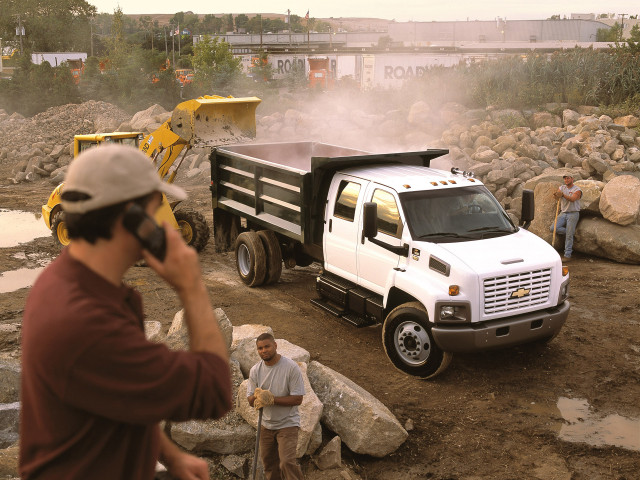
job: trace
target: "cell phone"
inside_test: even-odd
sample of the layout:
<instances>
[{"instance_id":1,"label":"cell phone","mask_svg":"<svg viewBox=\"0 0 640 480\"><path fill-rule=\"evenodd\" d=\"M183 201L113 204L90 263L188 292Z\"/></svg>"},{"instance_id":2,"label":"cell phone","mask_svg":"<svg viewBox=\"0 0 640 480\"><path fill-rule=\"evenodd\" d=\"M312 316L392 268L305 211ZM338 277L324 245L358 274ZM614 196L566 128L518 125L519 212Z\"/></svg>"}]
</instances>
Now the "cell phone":
<instances>
[{"instance_id":1,"label":"cell phone","mask_svg":"<svg viewBox=\"0 0 640 480\"><path fill-rule=\"evenodd\" d=\"M124 227L129 231L140 241L141 245L159 260L163 261L166 253L166 240L164 231L144 210L139 204L133 204L124 212L123 223Z\"/></svg>"}]
</instances>

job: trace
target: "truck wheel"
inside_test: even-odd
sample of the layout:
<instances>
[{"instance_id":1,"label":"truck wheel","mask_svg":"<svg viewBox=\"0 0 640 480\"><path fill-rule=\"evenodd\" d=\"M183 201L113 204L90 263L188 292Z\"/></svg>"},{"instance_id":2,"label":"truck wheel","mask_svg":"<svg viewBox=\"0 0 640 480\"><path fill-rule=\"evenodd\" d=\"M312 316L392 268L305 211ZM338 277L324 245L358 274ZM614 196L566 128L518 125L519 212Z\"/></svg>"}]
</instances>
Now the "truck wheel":
<instances>
[{"instance_id":1,"label":"truck wheel","mask_svg":"<svg viewBox=\"0 0 640 480\"><path fill-rule=\"evenodd\" d=\"M263 230L258 232L258 234L263 244L266 253L267 267L266 275L264 283L269 284L276 283L280 278L282 270L282 254L279 242L274 232L269 230Z\"/></svg>"},{"instance_id":2,"label":"truck wheel","mask_svg":"<svg viewBox=\"0 0 640 480\"><path fill-rule=\"evenodd\" d=\"M55 214L51 223L51 229L52 235L56 243L62 247L67 246L70 242L70 238L69 238L63 211L60 211Z\"/></svg>"},{"instance_id":3,"label":"truck wheel","mask_svg":"<svg viewBox=\"0 0 640 480\"><path fill-rule=\"evenodd\" d=\"M209 227L203 215L192 209L182 209L174 211L174 214L181 233L186 243L194 248L199 252L204 249L209 239L210 234Z\"/></svg>"},{"instance_id":4,"label":"truck wheel","mask_svg":"<svg viewBox=\"0 0 640 480\"><path fill-rule=\"evenodd\" d=\"M266 275L267 265L266 253L260 236L256 232L251 231L242 233L236 238L235 248L236 264L238 272L243 282L251 287L258 286L263 283Z\"/></svg>"},{"instance_id":5,"label":"truck wheel","mask_svg":"<svg viewBox=\"0 0 640 480\"><path fill-rule=\"evenodd\" d=\"M383 343L386 354L397 369L406 373L425 379L434 377L444 371L450 363L452 357L451 353L442 351L436 344L431 333L430 323L424 306L418 302L411 302L400 305L391 311L385 320L382 331Z\"/></svg>"}]
</instances>

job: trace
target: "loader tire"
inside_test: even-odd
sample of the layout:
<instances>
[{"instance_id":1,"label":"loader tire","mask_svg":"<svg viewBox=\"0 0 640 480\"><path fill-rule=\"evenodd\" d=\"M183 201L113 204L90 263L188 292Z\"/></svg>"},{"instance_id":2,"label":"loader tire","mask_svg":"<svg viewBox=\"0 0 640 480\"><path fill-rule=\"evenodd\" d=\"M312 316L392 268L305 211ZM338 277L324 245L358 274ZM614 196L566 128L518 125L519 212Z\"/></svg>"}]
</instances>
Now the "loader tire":
<instances>
[{"instance_id":1,"label":"loader tire","mask_svg":"<svg viewBox=\"0 0 640 480\"><path fill-rule=\"evenodd\" d=\"M267 269L264 284L272 284L277 282L281 275L283 262L281 248L277 237L273 231L267 230L258 231L258 234L263 244L266 254Z\"/></svg>"},{"instance_id":2,"label":"loader tire","mask_svg":"<svg viewBox=\"0 0 640 480\"><path fill-rule=\"evenodd\" d=\"M240 233L237 238L235 244L235 254L237 271L242 281L250 287L260 286L264 282L267 269L267 259L265 249L258 233L251 231Z\"/></svg>"},{"instance_id":3,"label":"loader tire","mask_svg":"<svg viewBox=\"0 0 640 480\"><path fill-rule=\"evenodd\" d=\"M382 331L383 343L386 354L396 368L405 373L425 379L433 378L443 372L448 366L452 358L452 354L441 350L435 342L431 332L431 327L426 310L420 302L410 302L398 306L390 312L384 322Z\"/></svg>"},{"instance_id":4,"label":"loader tire","mask_svg":"<svg viewBox=\"0 0 640 480\"><path fill-rule=\"evenodd\" d=\"M203 215L192 209L182 209L173 211L180 231L185 242L200 252L205 248L210 236L210 232L208 224Z\"/></svg>"},{"instance_id":5,"label":"loader tire","mask_svg":"<svg viewBox=\"0 0 640 480\"><path fill-rule=\"evenodd\" d=\"M69 238L63 211L61 210L55 214L51 223L51 230L54 240L58 245L62 247L67 246L70 242L70 238Z\"/></svg>"}]
</instances>

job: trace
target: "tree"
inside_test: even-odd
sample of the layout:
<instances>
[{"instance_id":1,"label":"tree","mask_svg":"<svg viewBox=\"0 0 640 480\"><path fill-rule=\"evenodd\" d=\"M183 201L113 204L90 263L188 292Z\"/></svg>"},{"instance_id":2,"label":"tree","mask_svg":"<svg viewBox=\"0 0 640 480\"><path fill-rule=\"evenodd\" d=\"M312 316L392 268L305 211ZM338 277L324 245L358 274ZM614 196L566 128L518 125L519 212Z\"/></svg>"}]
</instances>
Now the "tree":
<instances>
[{"instance_id":1,"label":"tree","mask_svg":"<svg viewBox=\"0 0 640 480\"><path fill-rule=\"evenodd\" d=\"M235 21L236 30L239 32L242 30L246 31L248 22L249 22L249 17L244 14L240 14L236 16Z\"/></svg>"},{"instance_id":2,"label":"tree","mask_svg":"<svg viewBox=\"0 0 640 480\"><path fill-rule=\"evenodd\" d=\"M210 93L212 88L215 90L227 88L241 76L241 59L234 57L229 44L223 41L219 41L219 37L212 37L205 35L203 39L194 46L194 51L192 63L195 70L195 85L205 93Z\"/></svg>"},{"instance_id":3,"label":"tree","mask_svg":"<svg viewBox=\"0 0 640 480\"><path fill-rule=\"evenodd\" d=\"M596 37L596 41L601 42L615 42L619 41L622 31L621 25L616 21L615 24L610 28L602 28L597 30Z\"/></svg>"},{"instance_id":4,"label":"tree","mask_svg":"<svg viewBox=\"0 0 640 480\"><path fill-rule=\"evenodd\" d=\"M89 20L96 12L96 8L83 0L3 0L0 4L2 14L0 18L0 37L6 39L14 37L19 18L25 32L22 43L36 51L59 51L72 50L87 51L90 47L90 33Z\"/></svg>"}]
</instances>

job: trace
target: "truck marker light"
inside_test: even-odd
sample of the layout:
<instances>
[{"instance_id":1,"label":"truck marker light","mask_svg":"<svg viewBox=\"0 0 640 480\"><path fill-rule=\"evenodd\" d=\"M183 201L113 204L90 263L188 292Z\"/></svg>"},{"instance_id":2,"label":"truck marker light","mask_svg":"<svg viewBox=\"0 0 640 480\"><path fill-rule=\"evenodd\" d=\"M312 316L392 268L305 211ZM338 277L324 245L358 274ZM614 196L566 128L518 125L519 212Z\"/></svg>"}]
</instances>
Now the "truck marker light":
<instances>
[{"instance_id":1,"label":"truck marker light","mask_svg":"<svg viewBox=\"0 0 640 480\"><path fill-rule=\"evenodd\" d=\"M475 179L471 178L467 179L471 182L475 182Z\"/></svg>"},{"instance_id":2,"label":"truck marker light","mask_svg":"<svg viewBox=\"0 0 640 480\"><path fill-rule=\"evenodd\" d=\"M520 288L519 289L513 292L510 296L510 298L521 298L530 294L531 289Z\"/></svg>"},{"instance_id":3,"label":"truck marker light","mask_svg":"<svg viewBox=\"0 0 640 480\"><path fill-rule=\"evenodd\" d=\"M438 183L436 182L431 182L430 181L431 185L436 186L438 186Z\"/></svg>"},{"instance_id":4,"label":"truck marker light","mask_svg":"<svg viewBox=\"0 0 640 480\"><path fill-rule=\"evenodd\" d=\"M459 290L459 286L457 285L450 285L449 288L449 295L451 296L455 296L459 295L460 291Z\"/></svg>"},{"instance_id":5,"label":"truck marker light","mask_svg":"<svg viewBox=\"0 0 640 480\"><path fill-rule=\"evenodd\" d=\"M562 274L563 276L567 276L569 273L569 267L567 266L562 266Z\"/></svg>"},{"instance_id":6,"label":"truck marker light","mask_svg":"<svg viewBox=\"0 0 640 480\"><path fill-rule=\"evenodd\" d=\"M447 181L441 181L439 182L443 185L447 185Z\"/></svg>"},{"instance_id":7,"label":"truck marker light","mask_svg":"<svg viewBox=\"0 0 640 480\"><path fill-rule=\"evenodd\" d=\"M457 184L458 183L454 180L449 180L449 183L453 184Z\"/></svg>"},{"instance_id":8,"label":"truck marker light","mask_svg":"<svg viewBox=\"0 0 640 480\"><path fill-rule=\"evenodd\" d=\"M410 189L411 187L410 185L406 184L405 184L402 186L406 189Z\"/></svg>"}]
</instances>

